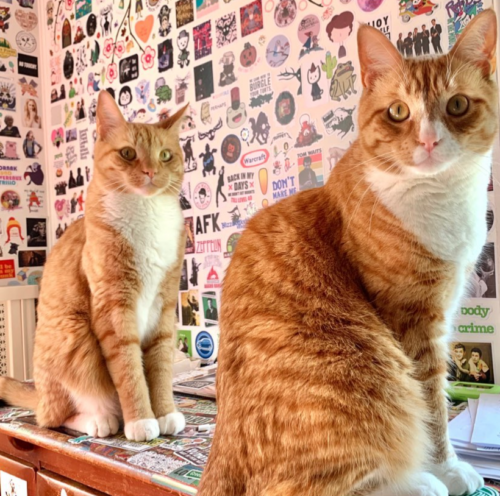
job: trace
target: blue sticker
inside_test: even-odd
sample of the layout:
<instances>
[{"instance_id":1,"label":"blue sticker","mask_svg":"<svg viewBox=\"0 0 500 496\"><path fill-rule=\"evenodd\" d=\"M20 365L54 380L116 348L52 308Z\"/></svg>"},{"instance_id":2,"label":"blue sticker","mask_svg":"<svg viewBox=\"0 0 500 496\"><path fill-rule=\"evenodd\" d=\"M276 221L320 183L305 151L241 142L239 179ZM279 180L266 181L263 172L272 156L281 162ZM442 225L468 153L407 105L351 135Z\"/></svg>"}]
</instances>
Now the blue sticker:
<instances>
[{"instance_id":1,"label":"blue sticker","mask_svg":"<svg viewBox=\"0 0 500 496\"><path fill-rule=\"evenodd\" d=\"M210 358L214 351L214 342L212 337L209 333L205 331L201 331L196 337L195 346L198 353L201 358L206 359Z\"/></svg>"}]
</instances>

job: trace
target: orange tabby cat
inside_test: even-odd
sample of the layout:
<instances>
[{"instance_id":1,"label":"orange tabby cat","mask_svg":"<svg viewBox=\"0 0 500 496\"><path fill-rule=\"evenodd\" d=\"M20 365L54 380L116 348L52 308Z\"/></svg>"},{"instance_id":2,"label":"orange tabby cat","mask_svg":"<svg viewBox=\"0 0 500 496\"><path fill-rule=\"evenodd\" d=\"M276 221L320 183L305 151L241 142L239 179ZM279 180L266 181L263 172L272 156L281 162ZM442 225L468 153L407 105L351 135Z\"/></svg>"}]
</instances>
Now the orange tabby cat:
<instances>
[{"instance_id":1,"label":"orange tabby cat","mask_svg":"<svg viewBox=\"0 0 500 496\"><path fill-rule=\"evenodd\" d=\"M224 279L218 381L219 418L211 453L198 496L344 496L353 494L431 496L470 494L482 485L482 479L469 464L458 461L447 435L447 412L444 388L447 365L446 337L469 275L486 239L487 186L490 174L492 144L498 136L497 89L492 76L496 43L496 17L491 9L477 16L464 31L451 53L440 58L404 59L382 33L365 25L359 28L358 39L363 87L359 116L360 137L335 167L325 187L302 192L258 213L248 222Z\"/></svg>"},{"instance_id":2,"label":"orange tabby cat","mask_svg":"<svg viewBox=\"0 0 500 496\"><path fill-rule=\"evenodd\" d=\"M0 378L0 397L11 404L35 409L38 424L49 427L66 426L93 436L105 437L116 433L123 415L127 439L141 441L182 430L185 424L183 415L174 407L172 388L175 310L185 243L185 229L178 198L183 176L183 159L179 141L179 126L184 108L168 119L152 125L126 123L110 94L100 91L97 108L97 133L94 176L89 186L85 218L72 224L51 253L45 266L40 293L34 357L34 375L36 390L10 379Z\"/></svg>"}]
</instances>

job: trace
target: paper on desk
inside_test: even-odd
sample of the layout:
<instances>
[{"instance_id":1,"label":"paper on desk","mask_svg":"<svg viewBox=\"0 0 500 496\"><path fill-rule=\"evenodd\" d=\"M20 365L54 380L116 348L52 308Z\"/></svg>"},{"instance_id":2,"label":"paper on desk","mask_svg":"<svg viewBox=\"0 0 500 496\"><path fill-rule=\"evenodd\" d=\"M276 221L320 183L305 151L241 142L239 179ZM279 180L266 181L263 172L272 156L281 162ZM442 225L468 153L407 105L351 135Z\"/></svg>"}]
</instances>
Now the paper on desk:
<instances>
[{"instance_id":1,"label":"paper on desk","mask_svg":"<svg viewBox=\"0 0 500 496\"><path fill-rule=\"evenodd\" d=\"M471 438L472 430L472 422L470 412L468 407L456 417L448 423L449 429L449 436L452 441L460 441L465 443L469 443Z\"/></svg>"},{"instance_id":2,"label":"paper on desk","mask_svg":"<svg viewBox=\"0 0 500 496\"><path fill-rule=\"evenodd\" d=\"M477 413L477 409L479 401L478 399L468 399L469 412L470 412L472 422L472 426L474 426Z\"/></svg>"},{"instance_id":3,"label":"paper on desk","mask_svg":"<svg viewBox=\"0 0 500 496\"><path fill-rule=\"evenodd\" d=\"M500 447L500 395L496 394L480 394L476 417L471 442L477 446Z\"/></svg>"}]
</instances>

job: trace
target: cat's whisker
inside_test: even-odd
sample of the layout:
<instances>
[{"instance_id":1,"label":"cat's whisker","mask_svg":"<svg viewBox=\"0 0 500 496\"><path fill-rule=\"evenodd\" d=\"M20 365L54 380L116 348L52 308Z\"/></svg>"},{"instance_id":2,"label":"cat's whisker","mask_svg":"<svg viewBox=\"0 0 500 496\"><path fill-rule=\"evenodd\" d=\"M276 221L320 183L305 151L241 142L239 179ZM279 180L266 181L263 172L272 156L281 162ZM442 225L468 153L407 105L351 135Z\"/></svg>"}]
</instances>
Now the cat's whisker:
<instances>
[{"instance_id":1,"label":"cat's whisker","mask_svg":"<svg viewBox=\"0 0 500 496\"><path fill-rule=\"evenodd\" d=\"M382 158L386 158L389 156L393 156L393 158L397 158L396 157L392 151L382 154L378 155L362 162L347 164L351 167L345 169L346 172L351 170L362 165L364 165L370 163L370 162L378 160Z\"/></svg>"}]
</instances>

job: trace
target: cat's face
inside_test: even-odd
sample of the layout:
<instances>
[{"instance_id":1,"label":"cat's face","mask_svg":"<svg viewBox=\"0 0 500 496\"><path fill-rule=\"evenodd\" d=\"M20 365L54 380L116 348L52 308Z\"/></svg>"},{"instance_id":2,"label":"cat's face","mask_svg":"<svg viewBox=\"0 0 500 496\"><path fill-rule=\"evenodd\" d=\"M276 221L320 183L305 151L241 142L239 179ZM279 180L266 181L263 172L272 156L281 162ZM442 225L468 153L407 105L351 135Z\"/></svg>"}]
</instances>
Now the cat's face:
<instances>
[{"instance_id":1,"label":"cat's face","mask_svg":"<svg viewBox=\"0 0 500 496\"><path fill-rule=\"evenodd\" d=\"M167 193L177 195L180 190L184 173L182 152L179 142L179 122L185 109L163 121L153 125L129 123L125 121L111 96L100 94L97 109L98 129L99 137L95 146L95 169L99 178L107 190L122 193L132 193L148 197Z\"/></svg>"},{"instance_id":2,"label":"cat's face","mask_svg":"<svg viewBox=\"0 0 500 496\"><path fill-rule=\"evenodd\" d=\"M457 43L455 51L443 57L403 59L389 42L390 52L374 74L365 70L364 78L365 90L361 99L359 117L361 140L373 156L379 158L372 162L384 170L406 176L433 175L452 167L479 167L480 157L490 152L498 131L498 91L491 75L491 68L486 57L481 58L481 46L478 42L480 23L471 24L472 29L464 33ZM381 46L385 41L377 36L376 40ZM379 48L385 52L385 45Z\"/></svg>"}]
</instances>

